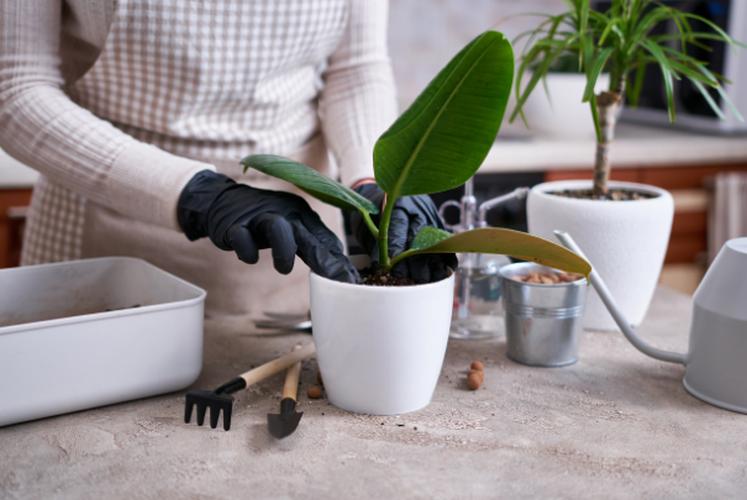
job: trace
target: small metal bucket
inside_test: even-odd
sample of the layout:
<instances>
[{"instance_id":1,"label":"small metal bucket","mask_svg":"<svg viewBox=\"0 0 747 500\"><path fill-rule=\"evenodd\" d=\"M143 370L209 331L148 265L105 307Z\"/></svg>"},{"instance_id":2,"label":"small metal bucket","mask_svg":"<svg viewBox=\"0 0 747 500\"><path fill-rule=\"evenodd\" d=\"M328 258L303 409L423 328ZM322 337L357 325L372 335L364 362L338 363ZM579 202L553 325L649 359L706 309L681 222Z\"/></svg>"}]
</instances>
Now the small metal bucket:
<instances>
[{"instance_id":1,"label":"small metal bucket","mask_svg":"<svg viewBox=\"0 0 747 500\"><path fill-rule=\"evenodd\" d=\"M501 269L507 345L507 356L514 361L531 366L558 367L572 364L577 361L578 339L581 328L587 285L586 279L582 278L574 282L551 284L537 284L518 281L514 277L527 275L532 272L554 272L553 269L533 263L527 262L508 265Z\"/></svg>"}]
</instances>

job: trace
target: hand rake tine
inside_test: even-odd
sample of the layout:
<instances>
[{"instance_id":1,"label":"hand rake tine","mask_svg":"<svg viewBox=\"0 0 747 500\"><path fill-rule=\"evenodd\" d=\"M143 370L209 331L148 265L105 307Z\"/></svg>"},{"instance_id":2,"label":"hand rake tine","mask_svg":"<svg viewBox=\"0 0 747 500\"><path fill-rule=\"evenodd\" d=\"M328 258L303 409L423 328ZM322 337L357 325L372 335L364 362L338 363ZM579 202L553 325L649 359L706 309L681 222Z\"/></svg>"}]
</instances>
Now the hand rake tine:
<instances>
[{"instance_id":1,"label":"hand rake tine","mask_svg":"<svg viewBox=\"0 0 747 500\"><path fill-rule=\"evenodd\" d=\"M210 407L210 426L213 430L217 427L220 415L221 409L219 406L213 405L211 406Z\"/></svg>"},{"instance_id":2,"label":"hand rake tine","mask_svg":"<svg viewBox=\"0 0 747 500\"><path fill-rule=\"evenodd\" d=\"M207 410L207 405L203 403L201 403L197 405L197 425L202 426L204 422L206 410Z\"/></svg>"},{"instance_id":3,"label":"hand rake tine","mask_svg":"<svg viewBox=\"0 0 747 500\"><path fill-rule=\"evenodd\" d=\"M191 419L192 414L195 403L194 402L188 394L187 396L185 406L184 421L185 423L189 423Z\"/></svg>"},{"instance_id":4,"label":"hand rake tine","mask_svg":"<svg viewBox=\"0 0 747 500\"><path fill-rule=\"evenodd\" d=\"M225 431L229 431L231 424L232 406L228 406L224 408L223 413L223 426Z\"/></svg>"},{"instance_id":5,"label":"hand rake tine","mask_svg":"<svg viewBox=\"0 0 747 500\"><path fill-rule=\"evenodd\" d=\"M185 400L185 408L184 415L185 423L190 423L195 406L197 407L196 422L200 427L204 424L207 410L210 409L210 427L214 429L219 425L221 410L223 414L223 427L227 432L231 427L232 407L235 399L230 395L247 387L247 386L260 381L291 366L296 363L314 354L315 350L315 344L311 343L242 374L213 390L192 390L187 392Z\"/></svg>"}]
</instances>

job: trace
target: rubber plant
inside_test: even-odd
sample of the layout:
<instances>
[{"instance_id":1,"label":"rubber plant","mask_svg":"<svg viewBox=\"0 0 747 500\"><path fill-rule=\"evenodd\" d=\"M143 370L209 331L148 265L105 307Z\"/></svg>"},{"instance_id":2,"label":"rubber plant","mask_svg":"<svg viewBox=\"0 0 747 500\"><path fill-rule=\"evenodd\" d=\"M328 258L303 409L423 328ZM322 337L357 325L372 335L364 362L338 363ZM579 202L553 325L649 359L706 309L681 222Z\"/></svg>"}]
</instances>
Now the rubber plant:
<instances>
[{"instance_id":1,"label":"rubber plant","mask_svg":"<svg viewBox=\"0 0 747 500\"><path fill-rule=\"evenodd\" d=\"M741 45L710 20L655 0L612 0L605 11L592 10L589 0L568 0L569 10L557 15L539 15L545 18L536 28L520 35L516 40L528 39L520 61L515 84L517 103L510 120L522 115L522 109L530 94L559 61L571 54L577 58L579 67L586 76L586 85L582 100L589 103L596 134L596 152L593 181L593 198L607 198L610 169L609 149L613 140L617 116L626 100L633 106L637 106L647 68L652 65L660 71L663 79L669 122L675 122L676 113L674 97L676 81L684 79L690 82L719 118L725 116L713 97L717 94L736 117L742 118L723 89L724 77L709 70L707 64L688 53L690 48L710 50L708 43L724 43L728 45ZM600 74L607 72L610 76L609 87L595 95L595 87ZM671 23L675 30L660 30ZM525 82L525 73L532 73Z\"/></svg>"},{"instance_id":2,"label":"rubber plant","mask_svg":"<svg viewBox=\"0 0 747 500\"><path fill-rule=\"evenodd\" d=\"M462 252L499 253L586 275L590 270L589 264L572 252L547 240L509 229L483 228L454 234L432 227L426 227L415 236L408 249L397 255L389 256L388 230L395 201L402 196L440 192L460 186L474 174L484 160L499 130L512 86L514 58L511 44L500 32L488 31L477 37L452 58L409 107L380 137L374 147L373 158L376 182L387 194L377 227L372 217L379 213L379 208L351 189L303 164L276 155L251 155L242 160L245 172L249 167L287 181L324 202L348 210L359 210L372 234L378 239L380 255L379 264L385 272L404 259L418 254Z\"/></svg>"}]
</instances>

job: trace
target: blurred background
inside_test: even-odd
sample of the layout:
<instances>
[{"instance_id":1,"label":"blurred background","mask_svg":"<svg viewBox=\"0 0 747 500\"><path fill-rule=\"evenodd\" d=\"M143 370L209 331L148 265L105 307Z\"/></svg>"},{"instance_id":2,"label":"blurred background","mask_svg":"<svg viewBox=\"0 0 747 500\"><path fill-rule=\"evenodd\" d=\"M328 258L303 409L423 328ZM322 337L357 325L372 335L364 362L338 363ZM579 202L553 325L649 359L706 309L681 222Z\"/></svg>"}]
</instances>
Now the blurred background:
<instances>
[{"instance_id":1,"label":"blurred background","mask_svg":"<svg viewBox=\"0 0 747 500\"><path fill-rule=\"evenodd\" d=\"M538 17L524 14L529 13L552 14L562 12L566 6L565 0L427 0L390 0L390 50L401 103L405 106L418 94L449 58L477 34L488 29L495 28L504 33L510 40L524 31L533 28L539 21Z\"/></svg>"},{"instance_id":2,"label":"blurred background","mask_svg":"<svg viewBox=\"0 0 747 500\"><path fill-rule=\"evenodd\" d=\"M612 150L613 178L651 184L670 190L675 198L676 213L662 281L685 292L692 292L700 279L710 257L725 238L743 235L747 225L747 135L739 124L717 122L683 88L679 95L679 127L668 125L658 107L660 85L652 79L646 109L636 112L626 110ZM539 18L520 14L534 12L548 14L561 12L567 6L563 0L390 0L390 47L401 107L407 106L452 55L478 33L495 26L510 38L537 25ZM577 107L559 109L558 99L551 101L540 89L528 104L528 127L522 123L504 124L499 138L475 180L477 201L504 193L520 186L530 186L544 181L590 177L594 156L594 142L588 110L576 99L563 98ZM0 267L16 265L22 243L23 222L35 173L19 164L0 151ZM738 39L747 40L747 14L743 10L747 1L685 1L673 2L694 12L710 16ZM713 53L715 69L732 75L733 98L743 114L747 114L747 51L732 53L719 47ZM487 221L493 225L525 229L524 203L513 202L492 211ZM435 195L438 203L461 197L461 189ZM453 224L455 214L447 213Z\"/></svg>"}]
</instances>

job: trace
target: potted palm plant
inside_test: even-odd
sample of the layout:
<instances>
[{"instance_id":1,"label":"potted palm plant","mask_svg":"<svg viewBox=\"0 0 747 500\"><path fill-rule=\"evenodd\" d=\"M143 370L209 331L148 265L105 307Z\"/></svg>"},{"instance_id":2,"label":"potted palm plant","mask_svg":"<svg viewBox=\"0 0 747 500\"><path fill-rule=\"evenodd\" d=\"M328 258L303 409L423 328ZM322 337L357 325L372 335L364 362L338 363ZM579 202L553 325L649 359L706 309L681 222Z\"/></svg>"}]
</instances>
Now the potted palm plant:
<instances>
[{"instance_id":1,"label":"potted palm plant","mask_svg":"<svg viewBox=\"0 0 747 500\"><path fill-rule=\"evenodd\" d=\"M569 54L559 59L549 70L544 77L543 86L544 92L532 92L522 106L522 112L528 127L533 134L544 137L569 140L588 140L594 137L595 132L592 118L588 111L588 106L582 100L586 85L586 75L580 71L578 64L578 58L573 55ZM609 83L609 75L601 73L596 84L596 89L606 88Z\"/></svg>"},{"instance_id":2,"label":"potted palm plant","mask_svg":"<svg viewBox=\"0 0 747 500\"><path fill-rule=\"evenodd\" d=\"M658 280L667 246L673 217L673 200L669 193L653 186L609 181L611 164L609 155L618 116L625 101L635 106L641 92L645 70L652 65L662 74L670 121L675 121L675 81L685 79L690 81L718 116L724 117L712 94L716 93L738 115L722 88L724 79L688 53L688 46L703 46L703 42L715 40L732 45L737 43L718 26L706 19L654 0L613 0L605 11L592 10L589 0L569 0L569 11L556 15L548 15L537 28L527 33L530 42L521 59L515 84L517 103L511 119L520 117L529 97L557 59L572 54L587 78L582 101L588 105L594 124L596 143L593 181L563 181L541 184L533 188L528 198L528 224L530 233L551 237L553 229L561 229L573 234L608 283L614 296L620 297L621 307L627 317L637 325L644 317ZM596 329L617 329L616 325L597 296L593 293L587 305L585 326ZM609 83L601 92L594 92L598 81L603 73L609 74ZM676 31L658 30L663 23L671 23Z\"/></svg>"},{"instance_id":3,"label":"potted palm plant","mask_svg":"<svg viewBox=\"0 0 747 500\"><path fill-rule=\"evenodd\" d=\"M387 194L382 210L344 185L323 176L308 166L273 155L252 155L241 161L245 166L288 181L321 200L344 209L359 211L377 241L380 249L378 276L385 276L399 261L422 253L467 252L508 254L585 275L591 269L586 261L554 243L525 233L495 228L484 228L453 235L437 228L425 227L410 243L408 249L397 255L389 255L388 229L395 201L401 196L442 191L461 185L475 173L489 151L501 124L512 84L514 58L511 45L502 34L490 30L474 39L446 65L413 103L377 141L373 154L376 182ZM453 275L438 282L407 286L377 286L337 282L311 274L311 310L318 360L329 399L335 405L351 411L378 414L398 414L422 408L429 403L440 373L449 334L453 296Z\"/></svg>"}]
</instances>

